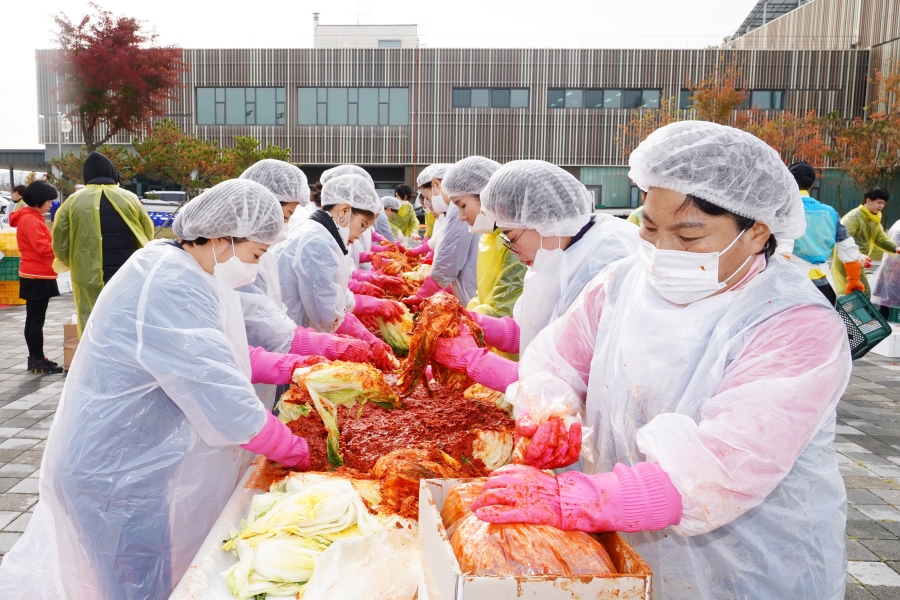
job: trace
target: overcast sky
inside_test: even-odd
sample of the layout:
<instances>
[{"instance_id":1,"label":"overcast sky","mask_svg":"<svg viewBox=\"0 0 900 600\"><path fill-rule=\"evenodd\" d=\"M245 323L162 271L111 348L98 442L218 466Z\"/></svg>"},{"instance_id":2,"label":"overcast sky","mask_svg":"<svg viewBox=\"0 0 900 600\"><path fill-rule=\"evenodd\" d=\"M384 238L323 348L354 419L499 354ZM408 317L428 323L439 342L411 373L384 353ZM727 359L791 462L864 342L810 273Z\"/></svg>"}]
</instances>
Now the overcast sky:
<instances>
[{"instance_id":1,"label":"overcast sky","mask_svg":"<svg viewBox=\"0 0 900 600\"><path fill-rule=\"evenodd\" d=\"M456 0L439 2L395 0L323 0L228 2L189 2L182 0L106 0L100 3L112 12L142 19L155 27L160 43L192 48L267 48L312 47L312 12L321 12L321 24L350 24L414 23L420 25L420 42L427 47L703 47L716 44L735 31L757 0L566 0L559 2L476 0ZM74 19L88 12L87 2L68 0L17 1L4 2L0 53L4 82L0 96L0 148L38 148L34 50L51 47L52 15L61 10Z\"/></svg>"}]
</instances>

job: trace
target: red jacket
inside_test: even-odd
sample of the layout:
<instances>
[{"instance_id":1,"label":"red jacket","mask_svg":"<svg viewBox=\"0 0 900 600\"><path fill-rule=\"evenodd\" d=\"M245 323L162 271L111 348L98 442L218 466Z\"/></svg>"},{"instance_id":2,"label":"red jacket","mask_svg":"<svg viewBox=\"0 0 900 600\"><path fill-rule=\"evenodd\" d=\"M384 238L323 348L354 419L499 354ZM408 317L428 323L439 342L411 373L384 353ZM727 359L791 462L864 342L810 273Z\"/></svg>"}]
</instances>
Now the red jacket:
<instances>
[{"instance_id":1,"label":"red jacket","mask_svg":"<svg viewBox=\"0 0 900 600\"><path fill-rule=\"evenodd\" d=\"M36 209L26 205L10 214L9 219L10 226L16 227L16 237L21 258L19 273L20 277L36 279L57 279L57 274L52 267L54 256L51 243L51 233L42 215Z\"/></svg>"}]
</instances>

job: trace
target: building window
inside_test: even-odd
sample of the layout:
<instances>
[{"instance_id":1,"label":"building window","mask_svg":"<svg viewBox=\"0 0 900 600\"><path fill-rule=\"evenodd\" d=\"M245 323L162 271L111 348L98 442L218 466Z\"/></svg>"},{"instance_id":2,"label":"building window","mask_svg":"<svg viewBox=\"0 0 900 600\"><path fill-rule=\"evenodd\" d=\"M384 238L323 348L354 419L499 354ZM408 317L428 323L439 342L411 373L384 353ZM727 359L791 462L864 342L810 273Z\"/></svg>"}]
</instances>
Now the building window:
<instances>
[{"instance_id":1,"label":"building window","mask_svg":"<svg viewBox=\"0 0 900 600\"><path fill-rule=\"evenodd\" d=\"M687 110L692 109L693 105L692 97L694 93L688 89L681 89L679 96L679 101L678 108L681 110Z\"/></svg>"},{"instance_id":2,"label":"building window","mask_svg":"<svg viewBox=\"0 0 900 600\"><path fill-rule=\"evenodd\" d=\"M405 126L409 124L409 90L405 87L371 87L367 88L347 87L302 87L297 89L298 97L298 125L362 125Z\"/></svg>"},{"instance_id":3,"label":"building window","mask_svg":"<svg viewBox=\"0 0 900 600\"><path fill-rule=\"evenodd\" d=\"M639 108L652 109L658 109L660 105L661 90L594 89L549 89L548 94L548 108L562 108L575 109L579 108L598 109L635 109Z\"/></svg>"},{"instance_id":4,"label":"building window","mask_svg":"<svg viewBox=\"0 0 900 600\"><path fill-rule=\"evenodd\" d=\"M738 108L743 109L776 110L783 110L784 107L783 102L784 94L783 90L751 90L748 99Z\"/></svg>"},{"instance_id":5,"label":"building window","mask_svg":"<svg viewBox=\"0 0 900 600\"><path fill-rule=\"evenodd\" d=\"M285 89L273 87L197 87L196 92L196 119L198 125L283 125L285 113Z\"/></svg>"},{"instance_id":6,"label":"building window","mask_svg":"<svg viewBox=\"0 0 900 600\"><path fill-rule=\"evenodd\" d=\"M529 90L520 88L454 88L452 95L452 108L528 108L529 102Z\"/></svg>"},{"instance_id":7,"label":"building window","mask_svg":"<svg viewBox=\"0 0 900 600\"><path fill-rule=\"evenodd\" d=\"M401 48L401 40L378 40L378 48Z\"/></svg>"},{"instance_id":8,"label":"building window","mask_svg":"<svg viewBox=\"0 0 900 600\"><path fill-rule=\"evenodd\" d=\"M587 185L585 186L592 197L593 207L595 209L600 209L604 208L603 203L602 185Z\"/></svg>"}]
</instances>

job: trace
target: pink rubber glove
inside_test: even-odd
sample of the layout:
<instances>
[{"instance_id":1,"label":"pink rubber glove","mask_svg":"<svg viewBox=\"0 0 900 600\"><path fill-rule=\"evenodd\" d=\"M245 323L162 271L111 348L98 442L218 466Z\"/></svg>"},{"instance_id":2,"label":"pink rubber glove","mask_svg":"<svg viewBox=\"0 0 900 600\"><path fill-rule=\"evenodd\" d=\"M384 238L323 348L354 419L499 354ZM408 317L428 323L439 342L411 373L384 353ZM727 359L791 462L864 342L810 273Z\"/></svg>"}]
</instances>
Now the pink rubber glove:
<instances>
[{"instance_id":1,"label":"pink rubber glove","mask_svg":"<svg viewBox=\"0 0 900 600\"><path fill-rule=\"evenodd\" d=\"M435 353L435 359L441 364L454 370L466 372L473 380L491 389L501 392L505 392L508 386L518 380L518 364L491 352L486 348L479 348L470 331L465 325L461 325L459 337L452 338L438 338Z\"/></svg>"},{"instance_id":2,"label":"pink rubber glove","mask_svg":"<svg viewBox=\"0 0 900 600\"><path fill-rule=\"evenodd\" d=\"M351 362L369 362L371 358L371 353L367 344L361 340L330 334L320 333L308 328L298 327L295 331L290 353L304 356L317 355L333 360L341 360Z\"/></svg>"},{"instance_id":3,"label":"pink rubber glove","mask_svg":"<svg viewBox=\"0 0 900 600\"><path fill-rule=\"evenodd\" d=\"M681 496L661 468L653 463L638 463L633 468L618 463L611 473L588 475L574 471L567 472L555 477L537 469L521 465L507 465L490 475L481 495L472 505L472 509L480 519L492 523L525 523L551 525L564 530L595 532L615 531L632 532L661 529L680 523L682 510Z\"/></svg>"},{"instance_id":4,"label":"pink rubber glove","mask_svg":"<svg viewBox=\"0 0 900 600\"><path fill-rule=\"evenodd\" d=\"M518 326L514 319L510 317L492 317L473 312L469 312L469 316L477 323L481 326L484 334L484 340L486 344L503 352L518 354L520 349L520 331Z\"/></svg>"},{"instance_id":5,"label":"pink rubber glove","mask_svg":"<svg viewBox=\"0 0 900 600\"><path fill-rule=\"evenodd\" d=\"M581 424L576 421L567 429L563 420L558 417L551 417L538 425L527 413L516 421L514 440L515 440L515 449L512 462L529 465L541 469L554 469L566 467L577 462L580 455L582 440Z\"/></svg>"},{"instance_id":6,"label":"pink rubber glove","mask_svg":"<svg viewBox=\"0 0 900 600\"><path fill-rule=\"evenodd\" d=\"M430 237L424 237L416 248L407 249L405 252L408 256L418 256L426 254L430 251L428 244Z\"/></svg>"},{"instance_id":7,"label":"pink rubber glove","mask_svg":"<svg viewBox=\"0 0 900 600\"><path fill-rule=\"evenodd\" d=\"M240 446L253 453L262 455L285 466L305 470L310 469L310 455L307 441L302 437L294 435L288 427L279 421L277 417L267 412L267 420L261 431L248 442Z\"/></svg>"},{"instance_id":8,"label":"pink rubber glove","mask_svg":"<svg viewBox=\"0 0 900 600\"><path fill-rule=\"evenodd\" d=\"M290 383L292 374L296 365L305 362L304 356L269 352L262 348L250 346L251 383L278 384Z\"/></svg>"},{"instance_id":9,"label":"pink rubber glove","mask_svg":"<svg viewBox=\"0 0 900 600\"><path fill-rule=\"evenodd\" d=\"M394 293L398 295L403 293L406 289L406 283L401 277L388 276L380 273L360 270L355 270L352 274L352 279L363 282L370 283L390 292Z\"/></svg>"},{"instance_id":10,"label":"pink rubber glove","mask_svg":"<svg viewBox=\"0 0 900 600\"><path fill-rule=\"evenodd\" d=\"M394 301L374 298L366 295L354 295L356 303L352 313L357 316L368 315L379 317L379 316L390 322L399 322L403 318L405 311L402 305Z\"/></svg>"},{"instance_id":11,"label":"pink rubber glove","mask_svg":"<svg viewBox=\"0 0 900 600\"><path fill-rule=\"evenodd\" d=\"M430 297L442 289L440 285L435 280L429 276L425 280L416 294L402 299L402 303L413 306L417 306L422 302Z\"/></svg>"},{"instance_id":12,"label":"pink rubber glove","mask_svg":"<svg viewBox=\"0 0 900 600\"><path fill-rule=\"evenodd\" d=\"M394 370L399 366L390 347L367 330L365 326L352 313L347 313L342 324L338 329L336 333L343 335L348 335L363 341L368 345L371 351L374 363L379 368L383 370Z\"/></svg>"},{"instance_id":13,"label":"pink rubber glove","mask_svg":"<svg viewBox=\"0 0 900 600\"><path fill-rule=\"evenodd\" d=\"M387 242L388 240L383 236L373 229L371 233L373 242Z\"/></svg>"},{"instance_id":14,"label":"pink rubber glove","mask_svg":"<svg viewBox=\"0 0 900 600\"><path fill-rule=\"evenodd\" d=\"M373 284L351 279L348 284L348 287L353 294L358 295L366 295L378 298L384 298L384 291L380 288Z\"/></svg>"}]
</instances>

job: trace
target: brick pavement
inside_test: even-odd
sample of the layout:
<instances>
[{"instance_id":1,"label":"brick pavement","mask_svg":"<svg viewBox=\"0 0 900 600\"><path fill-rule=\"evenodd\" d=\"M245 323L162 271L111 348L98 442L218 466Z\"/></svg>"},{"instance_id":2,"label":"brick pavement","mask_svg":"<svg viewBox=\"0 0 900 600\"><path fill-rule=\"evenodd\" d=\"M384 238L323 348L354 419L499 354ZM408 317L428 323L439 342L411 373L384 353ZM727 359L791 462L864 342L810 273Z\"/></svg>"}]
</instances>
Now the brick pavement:
<instances>
[{"instance_id":1,"label":"brick pavement","mask_svg":"<svg viewBox=\"0 0 900 600\"><path fill-rule=\"evenodd\" d=\"M890 360L872 354L856 362L849 386L838 408L836 447L848 494L847 550L849 562L846 599L850 600L873 599L900 599L900 360ZM37 478L40 459L64 380L63 376L39 376L25 372L27 354L23 338L24 306L0 310L0 555L8 551L24 530L37 499ZM45 350L51 359L62 362L62 324L74 311L71 293L51 300L45 327Z\"/></svg>"}]
</instances>

